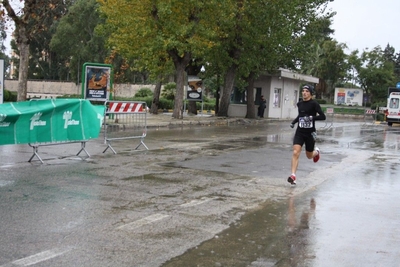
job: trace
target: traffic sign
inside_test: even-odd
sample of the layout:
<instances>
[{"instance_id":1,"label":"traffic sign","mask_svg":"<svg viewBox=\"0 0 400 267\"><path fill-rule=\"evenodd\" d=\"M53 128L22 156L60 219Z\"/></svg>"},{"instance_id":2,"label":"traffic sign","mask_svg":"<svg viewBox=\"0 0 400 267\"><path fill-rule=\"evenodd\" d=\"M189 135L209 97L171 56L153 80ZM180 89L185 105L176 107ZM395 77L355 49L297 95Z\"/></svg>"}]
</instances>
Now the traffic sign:
<instances>
[{"instance_id":1,"label":"traffic sign","mask_svg":"<svg viewBox=\"0 0 400 267\"><path fill-rule=\"evenodd\" d=\"M399 81L396 85L396 88L400 88L400 83Z\"/></svg>"}]
</instances>

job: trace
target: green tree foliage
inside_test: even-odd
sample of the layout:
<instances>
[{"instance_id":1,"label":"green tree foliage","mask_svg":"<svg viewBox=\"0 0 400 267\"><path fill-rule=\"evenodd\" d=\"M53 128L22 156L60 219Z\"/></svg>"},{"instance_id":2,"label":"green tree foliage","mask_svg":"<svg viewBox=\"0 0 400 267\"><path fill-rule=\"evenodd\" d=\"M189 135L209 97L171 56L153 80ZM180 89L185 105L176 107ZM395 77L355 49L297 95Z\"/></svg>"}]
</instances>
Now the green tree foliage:
<instances>
[{"instance_id":1,"label":"green tree foliage","mask_svg":"<svg viewBox=\"0 0 400 267\"><path fill-rule=\"evenodd\" d=\"M167 0L162 1L150 0L98 0L102 4L100 9L107 19L106 24L101 30L110 32L109 45L114 48L125 57L136 60L134 65L139 68L150 71L154 77L169 72L173 66L175 70L177 88L175 96L173 117L178 118L182 117L184 87L185 83L185 68L193 58L200 57L205 48L210 45L206 36L213 33L210 29L205 28L204 22L211 13L211 7L217 0L201 2L193 0Z\"/></svg>"},{"instance_id":2,"label":"green tree foliage","mask_svg":"<svg viewBox=\"0 0 400 267\"><path fill-rule=\"evenodd\" d=\"M303 40L310 23L314 21L322 13L320 8L324 7L328 1L289 1L279 0L275 1L267 0L258 1L245 0L241 1L230 1L226 6L229 11L227 16L213 16L210 22L217 26L217 33L214 40L216 44L207 56L206 61L211 63L212 75L223 74L224 80L218 116L227 116L231 93L234 85L251 85L253 80L257 78L261 73L273 70L279 67L295 65L295 59L300 57L300 53L304 53L304 49L310 45ZM248 117L254 117L253 94L248 92ZM251 86L247 87L252 90Z\"/></svg>"},{"instance_id":3,"label":"green tree foliage","mask_svg":"<svg viewBox=\"0 0 400 267\"><path fill-rule=\"evenodd\" d=\"M27 94L27 84L30 50L30 44L36 35L47 30L47 26L52 24L50 21L58 20L65 12L65 0L45 0L41 1L31 0L25 0L21 10L15 11L9 0L2 0L2 5L5 10L0 14L2 15L6 14L15 24L15 30L14 34L16 39L16 43L18 47L19 55L19 71L18 94L18 101L26 100Z\"/></svg>"},{"instance_id":4,"label":"green tree foliage","mask_svg":"<svg viewBox=\"0 0 400 267\"><path fill-rule=\"evenodd\" d=\"M127 59L122 56L123 55L118 54L116 50L112 50L110 54L106 58L104 62L113 66L114 79L114 83L135 83L137 82L145 84L149 82L149 76L147 72L141 72L135 71L135 69Z\"/></svg>"},{"instance_id":5,"label":"green tree foliage","mask_svg":"<svg viewBox=\"0 0 400 267\"><path fill-rule=\"evenodd\" d=\"M396 81L399 82L400 80L400 53L396 53L394 47L393 47L388 44L385 48L383 52L386 59L388 61L392 62L394 65L394 73ZM392 86L394 86L393 84Z\"/></svg>"},{"instance_id":6,"label":"green tree foliage","mask_svg":"<svg viewBox=\"0 0 400 267\"><path fill-rule=\"evenodd\" d=\"M105 37L99 34L95 30L96 26L104 22L104 19L101 18L97 10L99 5L96 0L77 0L69 9L68 13L59 21L55 34L52 36L50 44L51 51L56 52L62 59L61 64L70 67L71 78L79 82L81 70L81 66L86 62L104 63L109 51L105 46Z\"/></svg>"},{"instance_id":7,"label":"green tree foliage","mask_svg":"<svg viewBox=\"0 0 400 267\"><path fill-rule=\"evenodd\" d=\"M6 25L4 20L0 20L0 55L3 56L4 56L4 52L6 48L4 43L7 37L6 30Z\"/></svg>"},{"instance_id":8,"label":"green tree foliage","mask_svg":"<svg viewBox=\"0 0 400 267\"><path fill-rule=\"evenodd\" d=\"M398 53L396 54L395 65L395 75L398 82L400 82L400 53Z\"/></svg>"},{"instance_id":9,"label":"green tree foliage","mask_svg":"<svg viewBox=\"0 0 400 267\"><path fill-rule=\"evenodd\" d=\"M352 53L353 59L352 57L353 63L358 75L356 81L374 101L372 102L384 101L387 97L387 88L395 85L396 82L394 56L394 50L391 49L393 55L388 57L388 53L383 50L378 46L370 51L364 50L357 59L355 51Z\"/></svg>"},{"instance_id":10,"label":"green tree foliage","mask_svg":"<svg viewBox=\"0 0 400 267\"><path fill-rule=\"evenodd\" d=\"M333 61L329 64L325 66L322 66L323 72L317 74L318 77L323 78L329 69L329 65L336 65L333 69L341 70L337 74L338 79L330 83L331 90L333 90L335 86L352 87L361 87L370 98L371 101L378 102L386 101L388 87L393 87L397 79L396 64L398 57L393 47L387 46L383 51L379 46L370 51L367 49L361 53L357 50L353 51L347 55L339 51L346 47L342 44L338 44L336 55L340 56L335 58L339 61ZM323 56L321 60L326 60Z\"/></svg>"},{"instance_id":11,"label":"green tree foliage","mask_svg":"<svg viewBox=\"0 0 400 267\"><path fill-rule=\"evenodd\" d=\"M347 76L349 66L347 63L347 56L344 51L346 49L346 45L338 43L337 41L328 39L323 41L320 45L315 45L315 51L314 58L310 57L311 61L307 63L308 65L304 68L305 73L310 74L320 79L319 88L319 93L325 92L332 96L335 89L335 85L339 82L342 82Z\"/></svg>"},{"instance_id":12,"label":"green tree foliage","mask_svg":"<svg viewBox=\"0 0 400 267\"><path fill-rule=\"evenodd\" d=\"M7 37L6 30L5 20L0 20L0 58L4 60L4 66L5 70L9 68L10 63L10 59L5 53L5 49L6 49L5 45L5 41Z\"/></svg>"},{"instance_id":13,"label":"green tree foliage","mask_svg":"<svg viewBox=\"0 0 400 267\"><path fill-rule=\"evenodd\" d=\"M331 28L332 24L332 18L337 13L327 13L326 16L321 17L317 17L313 20L306 26L306 30L304 35L300 36L297 40L297 45L293 49L295 53L292 53L288 55L290 57L280 64L289 69L298 69L304 73L312 75L317 72L316 62L318 62L321 57L323 43L327 41L332 41L331 35L335 31ZM295 56L294 60L290 60L291 56Z\"/></svg>"},{"instance_id":14,"label":"green tree foliage","mask_svg":"<svg viewBox=\"0 0 400 267\"><path fill-rule=\"evenodd\" d=\"M308 24L321 14L319 9L329 1L325 0L298 0L294 1L276 0L230 0L224 1L212 0L208 1L178 0L159 1L155 0L100 0L101 5L100 9L107 19L106 24L103 29L111 33L109 44L125 56L136 59L135 63L148 70L155 76L168 70L172 63L175 69L177 87L173 117L178 118L182 109L184 74L185 69L191 60L200 60L209 64L206 70L208 77L215 75L222 75L224 82L221 99L221 106L218 115L226 117L230 99L230 95L234 84L242 81L247 81L247 76L256 77L260 72L277 67L283 58L288 59L290 54L299 50L299 38L303 35Z\"/></svg>"},{"instance_id":15,"label":"green tree foliage","mask_svg":"<svg viewBox=\"0 0 400 267\"><path fill-rule=\"evenodd\" d=\"M358 75L357 70L361 68L361 62L359 59L359 55L358 57L359 51L357 50L353 50L348 56L347 54L347 59L348 71L346 76L345 79L348 83L351 83L352 87L356 87L357 81L357 77Z\"/></svg>"},{"instance_id":16,"label":"green tree foliage","mask_svg":"<svg viewBox=\"0 0 400 267\"><path fill-rule=\"evenodd\" d=\"M50 45L51 51L60 57L59 61L61 66L65 66L71 75L71 79L79 83L82 71L81 66L86 62L103 63L112 64L114 76L113 78L115 83L126 83L140 81L138 82L146 83L148 79L148 73L136 73L128 60L113 50L108 49L105 42L108 37L108 32L97 30L98 26L104 24L105 19L101 17L98 11L99 5L96 0L78 0L69 8L69 12L63 17L57 25L56 31L52 37Z\"/></svg>"},{"instance_id":17,"label":"green tree foliage","mask_svg":"<svg viewBox=\"0 0 400 267\"><path fill-rule=\"evenodd\" d=\"M58 22L58 20L47 19L43 21L42 30L33 36L29 44L29 58L28 79L64 80L68 80L68 69L66 65L61 63L62 62L57 53L51 52L49 46L53 33L54 35L55 26ZM52 14L56 14L57 17L62 17L65 13L72 1L66 1L54 7ZM19 54L18 46L14 51L18 56ZM14 65L19 66L19 60L16 60ZM36 23L36 21L32 21L29 23Z\"/></svg>"}]
</instances>

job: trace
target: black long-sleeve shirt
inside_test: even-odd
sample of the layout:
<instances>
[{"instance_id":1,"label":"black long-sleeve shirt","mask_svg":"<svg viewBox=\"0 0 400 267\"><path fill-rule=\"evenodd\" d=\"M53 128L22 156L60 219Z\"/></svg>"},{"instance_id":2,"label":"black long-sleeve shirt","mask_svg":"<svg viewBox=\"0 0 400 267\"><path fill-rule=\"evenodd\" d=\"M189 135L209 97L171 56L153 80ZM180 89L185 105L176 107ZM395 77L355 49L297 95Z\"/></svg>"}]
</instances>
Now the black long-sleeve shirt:
<instances>
[{"instance_id":1,"label":"black long-sleeve shirt","mask_svg":"<svg viewBox=\"0 0 400 267\"><path fill-rule=\"evenodd\" d=\"M298 115L292 122L292 124L298 123L297 130L298 131L306 133L310 133L316 131L315 125L315 121L320 120L324 120L327 118L326 117L319 104L319 103L312 99L311 99L307 101L301 101L297 103L298 111ZM312 116L312 118L310 121L310 116Z\"/></svg>"}]
</instances>

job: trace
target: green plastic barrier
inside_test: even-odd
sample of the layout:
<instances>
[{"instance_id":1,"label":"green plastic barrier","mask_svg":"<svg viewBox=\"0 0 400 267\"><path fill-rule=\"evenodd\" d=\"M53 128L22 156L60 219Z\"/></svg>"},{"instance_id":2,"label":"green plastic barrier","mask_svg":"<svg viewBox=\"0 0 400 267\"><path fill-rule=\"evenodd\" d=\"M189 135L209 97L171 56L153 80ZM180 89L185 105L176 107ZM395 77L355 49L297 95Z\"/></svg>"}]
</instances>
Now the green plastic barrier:
<instances>
[{"instance_id":1,"label":"green plastic barrier","mask_svg":"<svg viewBox=\"0 0 400 267\"><path fill-rule=\"evenodd\" d=\"M45 99L41 100L36 100L21 102L16 102L0 104L0 145L15 144L55 143L60 142L72 142L88 140L99 136L103 121L105 107L102 105L92 105L89 100L77 99Z\"/></svg>"}]
</instances>

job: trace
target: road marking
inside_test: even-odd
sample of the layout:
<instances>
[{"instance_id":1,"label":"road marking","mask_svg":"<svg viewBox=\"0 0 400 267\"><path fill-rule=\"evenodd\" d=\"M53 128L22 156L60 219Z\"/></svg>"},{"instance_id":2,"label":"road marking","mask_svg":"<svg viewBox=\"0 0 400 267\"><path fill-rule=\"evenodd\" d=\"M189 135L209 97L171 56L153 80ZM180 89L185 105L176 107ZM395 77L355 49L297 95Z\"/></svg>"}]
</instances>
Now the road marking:
<instances>
[{"instance_id":1,"label":"road marking","mask_svg":"<svg viewBox=\"0 0 400 267\"><path fill-rule=\"evenodd\" d=\"M70 251L73 248L69 248L65 249L56 249L44 251L34 255L14 261L11 263L18 266L28 266L32 265L51 259L61 255Z\"/></svg>"},{"instance_id":2,"label":"road marking","mask_svg":"<svg viewBox=\"0 0 400 267\"><path fill-rule=\"evenodd\" d=\"M193 200L187 203L179 205L181 206L179 207L191 207L199 205L210 201L214 199L212 198L205 198L203 199Z\"/></svg>"},{"instance_id":3,"label":"road marking","mask_svg":"<svg viewBox=\"0 0 400 267\"><path fill-rule=\"evenodd\" d=\"M125 230L132 230L148 224L161 220L165 218L170 217L170 215L156 214L154 214L139 220L117 227L116 229Z\"/></svg>"}]
</instances>

